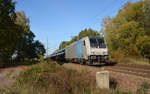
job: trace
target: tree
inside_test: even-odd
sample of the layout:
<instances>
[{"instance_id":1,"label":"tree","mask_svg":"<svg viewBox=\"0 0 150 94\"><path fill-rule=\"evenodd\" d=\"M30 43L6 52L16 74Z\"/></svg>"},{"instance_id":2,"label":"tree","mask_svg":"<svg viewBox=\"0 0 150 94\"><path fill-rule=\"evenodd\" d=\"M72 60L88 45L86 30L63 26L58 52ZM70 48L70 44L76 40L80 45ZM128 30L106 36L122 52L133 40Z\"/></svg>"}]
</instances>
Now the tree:
<instances>
[{"instance_id":1,"label":"tree","mask_svg":"<svg viewBox=\"0 0 150 94\"><path fill-rule=\"evenodd\" d=\"M125 4L123 8L119 10L118 14L113 18L110 18L108 17L103 20L102 28L103 27L101 31L102 31L106 34L105 38L106 38L109 51L112 56L117 52L120 51L126 56L142 56L148 58L149 58L149 51L150 35L150 1L146 0L142 1L139 1L135 3L127 2L129 3Z\"/></svg>"},{"instance_id":2,"label":"tree","mask_svg":"<svg viewBox=\"0 0 150 94\"><path fill-rule=\"evenodd\" d=\"M17 40L18 42L18 37L20 34L19 30L18 32L18 28L17 26L14 22L15 18L15 2L14 2L11 0L0 0L0 60L1 62L5 62L5 63L9 61L10 60L12 55L13 55L16 48Z\"/></svg>"},{"instance_id":3,"label":"tree","mask_svg":"<svg viewBox=\"0 0 150 94\"><path fill-rule=\"evenodd\" d=\"M97 31L90 28L89 29L85 29L81 31L78 35L79 36L74 36L70 42L70 44L76 41L81 39L82 38L87 36L92 37L96 36L96 37L101 35L97 32Z\"/></svg>"},{"instance_id":4,"label":"tree","mask_svg":"<svg viewBox=\"0 0 150 94\"><path fill-rule=\"evenodd\" d=\"M36 41L34 40L35 36L33 32L30 29L29 20L30 19L26 17L24 12L15 12L15 2L14 2L11 0L0 0L0 64L2 65L6 65L10 64L10 63L15 57L20 61L24 61L24 59L30 60L31 59L35 58L39 58L39 55L43 55L45 52L45 50L43 44L38 41Z\"/></svg>"},{"instance_id":5,"label":"tree","mask_svg":"<svg viewBox=\"0 0 150 94\"><path fill-rule=\"evenodd\" d=\"M80 39L87 36L91 37L96 36L100 36L100 35L97 31L90 28L89 29L85 29L80 32L78 36L79 38Z\"/></svg>"},{"instance_id":6,"label":"tree","mask_svg":"<svg viewBox=\"0 0 150 94\"><path fill-rule=\"evenodd\" d=\"M24 61L25 59L28 60L36 58L37 58L38 60L39 56L44 55L45 51L45 49L42 43L38 41L34 41L35 36L33 32L30 30L29 19L30 18L27 18L24 12L16 12L16 24L20 26L20 31L22 32L18 43L17 46L16 55L17 53L17 60L20 61Z\"/></svg>"},{"instance_id":7,"label":"tree","mask_svg":"<svg viewBox=\"0 0 150 94\"><path fill-rule=\"evenodd\" d=\"M69 45L69 42L67 41L62 41L59 46L59 49L67 48L65 47Z\"/></svg>"},{"instance_id":8,"label":"tree","mask_svg":"<svg viewBox=\"0 0 150 94\"><path fill-rule=\"evenodd\" d=\"M87 36L91 37L96 36L100 36L100 35L97 31L90 28L89 29L85 29L81 31L78 35L79 36L75 36L69 41L64 41L60 43L59 48L60 49L62 49L66 47L70 44L76 41L81 39L82 38Z\"/></svg>"}]
</instances>

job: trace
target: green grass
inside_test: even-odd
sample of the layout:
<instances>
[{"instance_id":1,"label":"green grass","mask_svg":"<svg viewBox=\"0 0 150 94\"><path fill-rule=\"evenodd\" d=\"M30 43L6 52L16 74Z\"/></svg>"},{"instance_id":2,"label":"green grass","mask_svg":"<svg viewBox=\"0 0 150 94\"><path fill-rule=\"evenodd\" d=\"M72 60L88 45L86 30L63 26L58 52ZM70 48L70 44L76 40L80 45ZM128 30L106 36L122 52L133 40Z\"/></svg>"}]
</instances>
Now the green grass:
<instances>
[{"instance_id":1,"label":"green grass","mask_svg":"<svg viewBox=\"0 0 150 94\"><path fill-rule=\"evenodd\" d=\"M124 57L126 58L122 58L120 61L120 63L124 63L128 64L126 63L133 64L146 65L150 65L150 62L149 64L148 60L145 60L141 58L134 58Z\"/></svg>"}]
</instances>

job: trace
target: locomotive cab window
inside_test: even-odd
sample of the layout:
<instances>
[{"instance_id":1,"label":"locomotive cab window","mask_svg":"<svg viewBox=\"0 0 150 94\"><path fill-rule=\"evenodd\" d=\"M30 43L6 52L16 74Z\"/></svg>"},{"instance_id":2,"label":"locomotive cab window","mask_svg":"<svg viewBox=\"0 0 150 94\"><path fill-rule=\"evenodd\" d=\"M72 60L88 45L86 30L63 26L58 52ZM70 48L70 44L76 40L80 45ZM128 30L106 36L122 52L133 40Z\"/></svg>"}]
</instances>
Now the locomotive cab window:
<instances>
[{"instance_id":1,"label":"locomotive cab window","mask_svg":"<svg viewBox=\"0 0 150 94\"><path fill-rule=\"evenodd\" d=\"M84 39L83 44L85 47L85 41Z\"/></svg>"},{"instance_id":2,"label":"locomotive cab window","mask_svg":"<svg viewBox=\"0 0 150 94\"><path fill-rule=\"evenodd\" d=\"M104 38L90 38L90 46L93 48L106 48L105 41L104 43Z\"/></svg>"}]
</instances>

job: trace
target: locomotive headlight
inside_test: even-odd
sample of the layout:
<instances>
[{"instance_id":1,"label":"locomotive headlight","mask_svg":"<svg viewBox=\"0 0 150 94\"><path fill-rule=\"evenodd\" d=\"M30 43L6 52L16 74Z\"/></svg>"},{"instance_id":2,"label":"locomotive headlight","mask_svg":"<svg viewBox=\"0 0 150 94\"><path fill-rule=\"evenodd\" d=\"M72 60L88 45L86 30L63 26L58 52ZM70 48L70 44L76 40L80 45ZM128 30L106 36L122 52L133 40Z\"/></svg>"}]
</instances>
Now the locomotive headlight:
<instances>
[{"instance_id":1,"label":"locomotive headlight","mask_svg":"<svg viewBox=\"0 0 150 94\"><path fill-rule=\"evenodd\" d=\"M104 55L106 55L108 53L104 51L103 54Z\"/></svg>"},{"instance_id":2,"label":"locomotive headlight","mask_svg":"<svg viewBox=\"0 0 150 94\"><path fill-rule=\"evenodd\" d=\"M96 56L91 56L91 59L96 59Z\"/></svg>"},{"instance_id":3,"label":"locomotive headlight","mask_svg":"<svg viewBox=\"0 0 150 94\"><path fill-rule=\"evenodd\" d=\"M110 56L105 56L105 59L108 59L109 57Z\"/></svg>"},{"instance_id":4,"label":"locomotive headlight","mask_svg":"<svg viewBox=\"0 0 150 94\"><path fill-rule=\"evenodd\" d=\"M96 52L92 52L93 56L95 53Z\"/></svg>"}]
</instances>

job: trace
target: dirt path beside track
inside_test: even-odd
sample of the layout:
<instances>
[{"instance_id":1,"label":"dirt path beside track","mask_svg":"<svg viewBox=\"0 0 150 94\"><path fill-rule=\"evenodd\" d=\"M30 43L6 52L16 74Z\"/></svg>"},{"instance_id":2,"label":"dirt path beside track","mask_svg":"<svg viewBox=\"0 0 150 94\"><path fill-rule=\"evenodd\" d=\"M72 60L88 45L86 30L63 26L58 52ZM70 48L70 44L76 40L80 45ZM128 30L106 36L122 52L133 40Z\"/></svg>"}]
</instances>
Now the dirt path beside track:
<instances>
[{"instance_id":1,"label":"dirt path beside track","mask_svg":"<svg viewBox=\"0 0 150 94\"><path fill-rule=\"evenodd\" d=\"M18 67L6 68L1 68L0 71L0 88L10 87L15 80L16 78L20 73L21 72L27 68L28 67L22 66L16 66Z\"/></svg>"}]
</instances>

